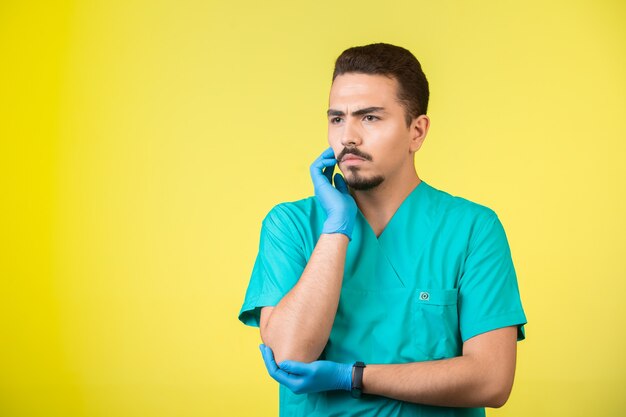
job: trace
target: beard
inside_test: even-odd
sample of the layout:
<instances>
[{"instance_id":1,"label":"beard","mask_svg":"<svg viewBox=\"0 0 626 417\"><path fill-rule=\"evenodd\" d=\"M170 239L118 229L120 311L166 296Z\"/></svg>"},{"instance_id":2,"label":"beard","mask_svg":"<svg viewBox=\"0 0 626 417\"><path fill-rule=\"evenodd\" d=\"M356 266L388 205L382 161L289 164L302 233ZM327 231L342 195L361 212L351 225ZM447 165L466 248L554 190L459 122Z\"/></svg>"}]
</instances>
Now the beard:
<instances>
[{"instance_id":1,"label":"beard","mask_svg":"<svg viewBox=\"0 0 626 417\"><path fill-rule=\"evenodd\" d=\"M367 178L359 174L359 167L349 167L348 170L350 175L344 175L345 182L350 188L361 191L369 190L375 188L383 182L385 178L381 175L375 176Z\"/></svg>"}]
</instances>

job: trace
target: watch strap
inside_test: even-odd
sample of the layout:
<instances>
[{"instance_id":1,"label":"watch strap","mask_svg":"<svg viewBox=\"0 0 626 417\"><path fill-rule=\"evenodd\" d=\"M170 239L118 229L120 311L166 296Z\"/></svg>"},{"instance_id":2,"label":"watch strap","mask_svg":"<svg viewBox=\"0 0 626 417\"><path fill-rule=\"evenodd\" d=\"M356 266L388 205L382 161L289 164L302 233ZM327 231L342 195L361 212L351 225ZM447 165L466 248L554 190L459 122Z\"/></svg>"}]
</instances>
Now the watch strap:
<instances>
[{"instance_id":1,"label":"watch strap","mask_svg":"<svg viewBox=\"0 0 626 417\"><path fill-rule=\"evenodd\" d=\"M363 362L357 361L353 366L353 368L351 394L353 398L360 398L362 394L362 387L363 369L367 366Z\"/></svg>"}]
</instances>

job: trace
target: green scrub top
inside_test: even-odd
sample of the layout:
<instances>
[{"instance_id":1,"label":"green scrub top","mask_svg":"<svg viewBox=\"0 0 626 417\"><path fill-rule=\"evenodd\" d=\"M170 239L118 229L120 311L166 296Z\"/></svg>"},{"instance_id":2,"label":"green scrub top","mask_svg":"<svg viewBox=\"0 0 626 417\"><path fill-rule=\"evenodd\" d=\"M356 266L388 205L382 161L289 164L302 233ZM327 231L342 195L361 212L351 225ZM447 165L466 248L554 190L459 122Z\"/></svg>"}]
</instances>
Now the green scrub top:
<instances>
[{"instance_id":1,"label":"green scrub top","mask_svg":"<svg viewBox=\"0 0 626 417\"><path fill-rule=\"evenodd\" d=\"M436 189L422 180L405 199L378 239L363 214L358 210L352 239L348 245L341 293L337 312L328 342L320 358L343 363L389 364L434 360L461 356L463 342L481 333L508 326L518 325L518 340L524 340L526 319L521 303L516 276L505 232L495 212L486 207ZM298 201L278 204L268 213L262 224L259 250L239 318L245 325L258 326L262 306L275 306L298 281L320 236L326 214L314 196ZM346 390L296 395L281 384L279 392L280 416L485 416L484 408L459 408L426 406L370 394L355 400Z\"/></svg>"}]
</instances>

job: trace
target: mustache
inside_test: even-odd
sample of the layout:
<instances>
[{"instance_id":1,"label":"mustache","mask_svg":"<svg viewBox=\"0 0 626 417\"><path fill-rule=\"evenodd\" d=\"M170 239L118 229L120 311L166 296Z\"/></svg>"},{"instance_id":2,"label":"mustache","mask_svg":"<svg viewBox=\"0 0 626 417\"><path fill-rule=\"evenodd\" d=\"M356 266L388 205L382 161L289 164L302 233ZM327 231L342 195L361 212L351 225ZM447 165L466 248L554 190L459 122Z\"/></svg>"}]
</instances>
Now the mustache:
<instances>
[{"instance_id":1,"label":"mustache","mask_svg":"<svg viewBox=\"0 0 626 417\"><path fill-rule=\"evenodd\" d=\"M371 162L372 158L369 154L367 154L361 151L356 148L351 147L347 147L342 150L336 157L337 161L341 161L345 155L352 154L356 156L360 157Z\"/></svg>"}]
</instances>

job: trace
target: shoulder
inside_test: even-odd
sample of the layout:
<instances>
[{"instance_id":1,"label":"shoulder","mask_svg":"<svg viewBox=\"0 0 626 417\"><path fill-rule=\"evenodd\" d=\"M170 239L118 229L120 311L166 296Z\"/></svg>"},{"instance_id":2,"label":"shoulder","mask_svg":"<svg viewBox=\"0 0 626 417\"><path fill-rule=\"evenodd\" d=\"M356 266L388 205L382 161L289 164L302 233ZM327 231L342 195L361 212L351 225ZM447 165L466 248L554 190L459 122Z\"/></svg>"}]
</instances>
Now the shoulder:
<instances>
[{"instance_id":1,"label":"shoulder","mask_svg":"<svg viewBox=\"0 0 626 417\"><path fill-rule=\"evenodd\" d=\"M264 218L263 222L273 224L289 221L296 221L303 217L309 217L317 208L317 202L314 196L309 197L294 201L282 202L274 205Z\"/></svg>"},{"instance_id":2,"label":"shoulder","mask_svg":"<svg viewBox=\"0 0 626 417\"><path fill-rule=\"evenodd\" d=\"M467 220L471 220L480 222L492 220L498 216L493 209L477 202L452 194L429 185L429 194L434 206L438 212L448 219L457 218Z\"/></svg>"},{"instance_id":3,"label":"shoulder","mask_svg":"<svg viewBox=\"0 0 626 417\"><path fill-rule=\"evenodd\" d=\"M506 254L509 250L508 242L504 228L498 216L494 210L482 204L438 190L433 192L439 200L442 217L443 228L453 234L465 236L463 240L467 244L466 248L469 252L473 252L477 248L481 248L486 251L499 251Z\"/></svg>"},{"instance_id":4,"label":"shoulder","mask_svg":"<svg viewBox=\"0 0 626 417\"><path fill-rule=\"evenodd\" d=\"M433 218L439 219L437 221L443 231L444 230L457 237L465 236L465 240L472 241L476 239L486 231L501 227L499 219L496 213L493 209L482 204L468 199L430 186L428 190L429 197Z\"/></svg>"},{"instance_id":5,"label":"shoulder","mask_svg":"<svg viewBox=\"0 0 626 417\"><path fill-rule=\"evenodd\" d=\"M263 229L276 233L297 235L301 236L308 233L313 227L315 222L319 219L323 211L314 195L298 200L278 203L269 211L263 220Z\"/></svg>"},{"instance_id":6,"label":"shoulder","mask_svg":"<svg viewBox=\"0 0 626 417\"><path fill-rule=\"evenodd\" d=\"M439 235L451 239L445 243L452 245L456 243L461 255L465 258L471 255L476 259L488 257L492 259L502 259L510 254L510 250L504 228L495 211L491 208L477 202L439 190L431 189L432 200L437 202L432 205L437 208L437 218L436 227Z\"/></svg>"}]
</instances>

